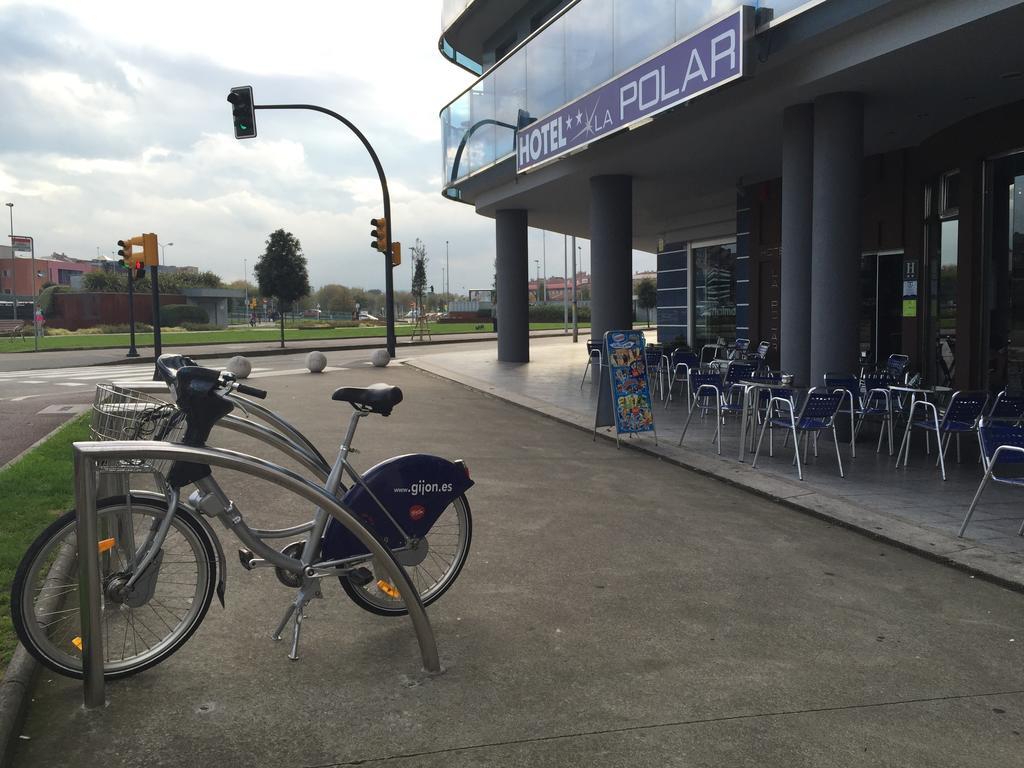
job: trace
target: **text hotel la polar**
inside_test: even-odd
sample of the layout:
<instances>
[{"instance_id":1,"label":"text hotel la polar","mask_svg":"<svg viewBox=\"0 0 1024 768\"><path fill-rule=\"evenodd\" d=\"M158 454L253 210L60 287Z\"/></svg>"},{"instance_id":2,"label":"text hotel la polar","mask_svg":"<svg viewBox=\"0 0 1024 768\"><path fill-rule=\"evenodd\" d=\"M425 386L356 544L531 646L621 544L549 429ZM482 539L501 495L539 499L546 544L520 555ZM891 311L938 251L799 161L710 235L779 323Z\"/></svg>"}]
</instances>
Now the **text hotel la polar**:
<instances>
[{"instance_id":1,"label":"text hotel la polar","mask_svg":"<svg viewBox=\"0 0 1024 768\"><path fill-rule=\"evenodd\" d=\"M745 49L752 25L751 8L745 6L709 25L614 79L518 131L516 139L516 172L527 171L568 152L741 77L745 74Z\"/></svg>"}]
</instances>

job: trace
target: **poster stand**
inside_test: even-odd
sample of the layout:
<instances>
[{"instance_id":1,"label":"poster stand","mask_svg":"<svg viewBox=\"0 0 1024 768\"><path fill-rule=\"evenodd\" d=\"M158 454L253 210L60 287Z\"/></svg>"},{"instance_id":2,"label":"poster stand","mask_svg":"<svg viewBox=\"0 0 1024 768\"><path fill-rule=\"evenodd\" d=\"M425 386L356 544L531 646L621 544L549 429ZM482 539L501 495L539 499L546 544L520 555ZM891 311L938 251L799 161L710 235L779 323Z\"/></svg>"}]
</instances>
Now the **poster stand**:
<instances>
[{"instance_id":1,"label":"poster stand","mask_svg":"<svg viewBox=\"0 0 1024 768\"><path fill-rule=\"evenodd\" d=\"M614 426L616 431L616 446L620 446L620 436L625 433L631 436L643 432L652 432L657 446L657 436L654 421L654 412L645 354L645 340L642 332L630 330L626 331L609 331L604 334L602 349L599 391L593 437L596 441L598 427Z\"/></svg>"}]
</instances>

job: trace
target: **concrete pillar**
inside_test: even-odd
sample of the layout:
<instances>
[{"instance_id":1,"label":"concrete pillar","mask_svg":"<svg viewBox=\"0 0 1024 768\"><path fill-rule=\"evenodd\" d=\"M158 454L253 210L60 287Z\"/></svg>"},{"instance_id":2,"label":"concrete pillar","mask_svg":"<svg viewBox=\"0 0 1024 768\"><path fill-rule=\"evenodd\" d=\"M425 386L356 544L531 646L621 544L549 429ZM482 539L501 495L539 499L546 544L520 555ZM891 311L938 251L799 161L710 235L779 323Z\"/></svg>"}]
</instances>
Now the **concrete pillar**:
<instances>
[{"instance_id":1,"label":"concrete pillar","mask_svg":"<svg viewBox=\"0 0 1024 768\"><path fill-rule=\"evenodd\" d=\"M811 242L811 385L822 386L824 373L831 371L849 373L856 370L859 350L858 329L860 310L859 269L862 227L863 99L858 93L837 93L820 97L814 104L813 199Z\"/></svg>"},{"instance_id":2,"label":"concrete pillar","mask_svg":"<svg viewBox=\"0 0 1024 768\"><path fill-rule=\"evenodd\" d=\"M780 364L783 371L794 374L794 382L805 387L810 380L811 358L811 331L807 320L811 315L811 254L814 108L812 104L801 104L785 108L783 117L781 228L781 293Z\"/></svg>"},{"instance_id":3,"label":"concrete pillar","mask_svg":"<svg viewBox=\"0 0 1024 768\"><path fill-rule=\"evenodd\" d=\"M498 360L506 362L529 362L529 324L527 211L518 209L496 211L496 273L498 337Z\"/></svg>"},{"instance_id":4,"label":"concrete pillar","mask_svg":"<svg viewBox=\"0 0 1024 768\"><path fill-rule=\"evenodd\" d=\"M624 175L606 175L590 178L591 197L590 218L591 246L591 339L601 341L606 331L632 328L632 177Z\"/></svg>"}]
</instances>

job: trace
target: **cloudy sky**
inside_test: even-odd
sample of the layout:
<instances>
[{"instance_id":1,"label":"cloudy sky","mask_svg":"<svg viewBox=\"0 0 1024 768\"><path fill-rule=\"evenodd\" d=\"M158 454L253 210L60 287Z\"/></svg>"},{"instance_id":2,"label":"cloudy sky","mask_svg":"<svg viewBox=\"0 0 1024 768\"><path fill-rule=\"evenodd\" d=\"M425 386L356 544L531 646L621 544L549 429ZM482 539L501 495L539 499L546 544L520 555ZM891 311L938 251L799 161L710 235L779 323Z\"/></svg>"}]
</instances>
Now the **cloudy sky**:
<instances>
[{"instance_id":1,"label":"cloudy sky","mask_svg":"<svg viewBox=\"0 0 1024 768\"><path fill-rule=\"evenodd\" d=\"M470 207L442 199L439 109L470 84L472 76L445 61L438 52L440 0L298 1L282 4L197 2L158 3L105 0L0 2L0 202L14 201L14 231L35 237L37 255L59 252L84 259L114 252L117 238L152 231L166 244L166 263L210 268L228 281L242 277L244 258L250 271L270 231L284 227L301 239L314 287L330 282L370 288L384 286L380 258L370 248L369 219L381 213L380 190L372 164L355 137L331 118L310 112L257 112L258 139L235 141L226 96L231 86L252 84L257 103L314 103L339 111L361 128L375 146L389 178L395 237L408 249L418 236L427 246L429 281L440 286L446 240L450 243L451 289L491 287L493 267L493 221L477 216ZM548 274L561 275L562 237L547 235ZM542 233L531 230L531 258L541 256ZM396 271L396 288L408 287L410 273L405 264Z\"/></svg>"}]
</instances>

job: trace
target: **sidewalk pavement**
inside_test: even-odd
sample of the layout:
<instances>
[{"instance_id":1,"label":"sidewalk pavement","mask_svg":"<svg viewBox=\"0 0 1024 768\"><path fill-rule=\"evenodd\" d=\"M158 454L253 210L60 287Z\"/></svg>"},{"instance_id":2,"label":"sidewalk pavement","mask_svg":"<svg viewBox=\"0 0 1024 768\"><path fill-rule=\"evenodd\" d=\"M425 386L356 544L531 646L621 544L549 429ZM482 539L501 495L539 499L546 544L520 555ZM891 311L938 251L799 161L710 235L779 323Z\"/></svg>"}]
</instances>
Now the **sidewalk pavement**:
<instances>
[{"instance_id":1,"label":"sidewalk pavement","mask_svg":"<svg viewBox=\"0 0 1024 768\"><path fill-rule=\"evenodd\" d=\"M373 349L386 347L386 339L382 336L345 339L287 340L283 349L278 341L164 346L163 353L186 353L195 359L217 358L236 354L251 357L286 354L304 351L319 350L325 352L342 349ZM125 348L109 349L62 350L3 354L0 348L0 372L100 365L122 365L128 363L151 363L155 360L153 348L138 346L140 357L127 359ZM412 341L404 336L398 338L396 347L401 350L424 345L496 340L497 336L494 332L479 333L433 334L430 341ZM530 332L531 337L557 336L565 335L561 329Z\"/></svg>"},{"instance_id":2,"label":"sidewalk pavement","mask_svg":"<svg viewBox=\"0 0 1024 768\"><path fill-rule=\"evenodd\" d=\"M1016 534L1024 516L1020 490L990 482L963 539L956 534L982 477L976 439L963 440L963 463L956 463L954 448L947 453L947 481L942 481L934 454L926 457L920 432L914 433L909 468L896 467L884 444L880 455L875 452L876 423L868 426L857 446L857 458L851 458L848 443L840 443L846 478L840 478L830 434L822 439L818 457L812 457L800 482L792 465L793 445L781 449L778 438L774 458L770 458L765 444L756 469L751 469L752 451L748 452L744 464L738 461L740 419L728 419L722 430L722 456L717 455L714 443L714 419L692 419L682 447L677 445L688 412L680 393L668 407L658 399L655 408L656 441L650 434L623 441L626 445L755 492L793 508L857 530L1024 591L1024 539ZM498 363L492 350L424 353L410 362L425 370L592 432L599 386L589 375L581 388L586 359L585 348L562 338L532 341L529 364ZM902 426L894 435L897 446L903 435Z\"/></svg>"},{"instance_id":3,"label":"sidewalk pavement","mask_svg":"<svg viewBox=\"0 0 1024 768\"><path fill-rule=\"evenodd\" d=\"M446 673L424 675L409 620L376 617L353 606L333 582L309 608L299 662L288 661L285 644L267 639L291 596L270 570L242 571L227 533L227 608L215 604L195 636L168 661L135 677L109 685L106 709L84 711L79 682L41 673L12 764L25 768L60 765L235 766L531 766L731 766L1019 766L1024 717L1022 595L645 454L593 441L588 433L408 366L270 377L268 404L296 422L326 452L334 450L350 409L328 399L334 386L385 380L402 386L406 398L390 418L366 418L357 435L360 468L393 453L420 450L466 459L477 485L468 492L474 515L473 550L458 583L428 611ZM307 514L274 487L217 472L250 523L267 527L297 523ZM253 451L252 441L215 429L212 444Z\"/></svg>"}]
</instances>

